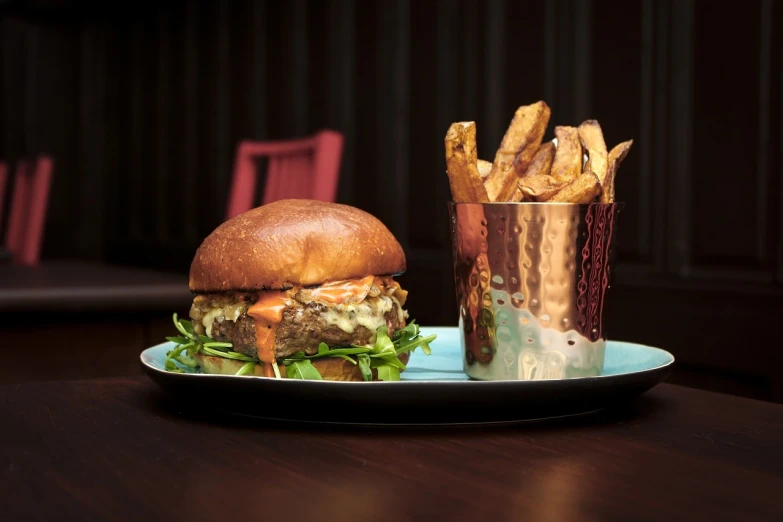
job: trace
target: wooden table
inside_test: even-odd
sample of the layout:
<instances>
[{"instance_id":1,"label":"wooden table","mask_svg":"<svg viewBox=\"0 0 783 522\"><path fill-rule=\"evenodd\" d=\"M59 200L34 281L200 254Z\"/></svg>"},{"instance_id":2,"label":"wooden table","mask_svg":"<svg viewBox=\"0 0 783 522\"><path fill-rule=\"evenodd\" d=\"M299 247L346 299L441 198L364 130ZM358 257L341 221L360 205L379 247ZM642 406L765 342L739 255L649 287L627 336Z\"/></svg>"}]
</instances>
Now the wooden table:
<instances>
[{"instance_id":1,"label":"wooden table","mask_svg":"<svg viewBox=\"0 0 783 522\"><path fill-rule=\"evenodd\" d=\"M165 336L173 333L172 313L187 314L192 299L186 274L171 274L141 269L80 262L47 262L37 266L0 265L0 335L6 348L15 348L4 352L4 364L0 365L0 383L51 379L84 378L139 374L138 354L145 348L163 341Z\"/></svg>"},{"instance_id":2,"label":"wooden table","mask_svg":"<svg viewBox=\"0 0 783 522\"><path fill-rule=\"evenodd\" d=\"M308 426L218 415L172 401L145 377L62 382L32 383L0 387L0 472L3 478L0 497L5 520L242 520L272 517L278 520L533 520L540 521L613 520L783 520L783 406L662 384L626 408L576 420L501 427L376 428Z\"/></svg>"},{"instance_id":3,"label":"wooden table","mask_svg":"<svg viewBox=\"0 0 783 522\"><path fill-rule=\"evenodd\" d=\"M42 263L38 266L0 265L0 312L91 312L108 310L119 311L136 311L140 309L150 309L169 310L193 298L189 292L187 275L173 274L141 269L75 261Z\"/></svg>"}]
</instances>

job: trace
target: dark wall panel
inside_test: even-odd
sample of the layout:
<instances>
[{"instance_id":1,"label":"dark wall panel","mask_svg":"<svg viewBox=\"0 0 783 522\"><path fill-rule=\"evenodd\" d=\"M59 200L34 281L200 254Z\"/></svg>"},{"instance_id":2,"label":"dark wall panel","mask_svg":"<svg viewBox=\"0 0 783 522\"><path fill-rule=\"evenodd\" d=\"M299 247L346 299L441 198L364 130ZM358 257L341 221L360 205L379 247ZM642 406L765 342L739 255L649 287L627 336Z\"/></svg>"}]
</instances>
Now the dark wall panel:
<instances>
[{"instance_id":1,"label":"dark wall panel","mask_svg":"<svg viewBox=\"0 0 783 522\"><path fill-rule=\"evenodd\" d=\"M622 215L619 231L619 247L625 259L647 264L651 263L652 206L651 164L653 141L650 136L654 113L653 104L655 93L653 82L654 49L652 32L654 28L654 10L651 2L628 2L621 0L597 1L591 17L592 46L589 61L591 74L587 85L593 94L590 115L600 120L608 148L628 139L634 139L634 145L618 176L617 189L617 200L633 203L635 208L629 208Z\"/></svg>"},{"instance_id":2,"label":"dark wall panel","mask_svg":"<svg viewBox=\"0 0 783 522\"><path fill-rule=\"evenodd\" d=\"M692 109L694 139L690 166L691 172L690 203L686 206L691 209L690 232L693 239L690 261L698 265L732 265L759 266L757 245L767 220L765 194L756 191L760 162L767 162L766 148L760 146L761 132L770 138L768 94L763 105L759 93L769 91L771 61L770 56L771 18L762 16L761 1L748 1L729 18L713 9L696 10L692 35L694 48ZM755 38L725 38L732 33L755 35ZM728 235L725 231L743 228L745 233ZM758 227L757 210L763 214L762 224ZM718 176L715 172L725 172L733 175Z\"/></svg>"}]
</instances>

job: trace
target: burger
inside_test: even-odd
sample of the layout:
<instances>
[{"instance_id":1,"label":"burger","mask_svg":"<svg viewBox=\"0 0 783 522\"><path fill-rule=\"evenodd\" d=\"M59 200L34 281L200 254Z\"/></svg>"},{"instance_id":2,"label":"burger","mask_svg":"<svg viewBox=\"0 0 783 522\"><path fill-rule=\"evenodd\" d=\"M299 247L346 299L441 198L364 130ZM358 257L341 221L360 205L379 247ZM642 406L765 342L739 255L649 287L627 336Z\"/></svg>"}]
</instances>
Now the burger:
<instances>
[{"instance_id":1,"label":"burger","mask_svg":"<svg viewBox=\"0 0 783 522\"><path fill-rule=\"evenodd\" d=\"M188 320L173 319L179 335L166 338L176 345L166 356L165 366L168 371L264 377L347 381L398 380L412 351L420 347L429 355L429 344L436 336L422 337L415 322L409 322L405 305L407 293L393 278L406 270L406 259L402 247L383 223L365 211L347 205L311 200L287 199L264 205L227 220L206 237L196 252L190 268L189 287L194 296Z\"/></svg>"}]
</instances>

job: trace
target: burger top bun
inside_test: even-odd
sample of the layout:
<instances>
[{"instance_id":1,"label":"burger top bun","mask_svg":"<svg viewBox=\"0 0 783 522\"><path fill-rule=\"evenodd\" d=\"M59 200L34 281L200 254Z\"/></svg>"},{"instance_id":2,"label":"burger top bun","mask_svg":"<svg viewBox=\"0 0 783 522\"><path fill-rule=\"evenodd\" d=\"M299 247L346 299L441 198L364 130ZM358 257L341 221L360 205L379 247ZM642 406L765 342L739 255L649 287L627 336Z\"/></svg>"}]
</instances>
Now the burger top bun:
<instances>
[{"instance_id":1,"label":"burger top bun","mask_svg":"<svg viewBox=\"0 0 783 522\"><path fill-rule=\"evenodd\" d=\"M369 213L348 205L311 200L287 199L261 206L234 217L217 227L200 245L191 264L189 283L190 291L199 293L280 290L296 286L313 286L327 282L361 278L370 275L395 275L406 271L406 259L402 247L383 223Z\"/></svg>"}]
</instances>

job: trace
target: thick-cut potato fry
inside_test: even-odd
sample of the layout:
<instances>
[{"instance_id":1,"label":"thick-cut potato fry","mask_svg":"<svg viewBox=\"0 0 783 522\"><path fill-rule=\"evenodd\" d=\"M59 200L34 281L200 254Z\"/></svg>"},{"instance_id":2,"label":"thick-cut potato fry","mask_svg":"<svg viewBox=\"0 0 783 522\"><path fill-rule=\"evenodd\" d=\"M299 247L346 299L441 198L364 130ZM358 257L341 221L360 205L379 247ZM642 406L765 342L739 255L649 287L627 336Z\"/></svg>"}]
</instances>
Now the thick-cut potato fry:
<instances>
[{"instance_id":1,"label":"thick-cut potato fry","mask_svg":"<svg viewBox=\"0 0 783 522\"><path fill-rule=\"evenodd\" d=\"M547 201L560 191L568 183L556 181L552 176L541 174L539 175L527 176L519 180L518 187L525 200L532 201Z\"/></svg>"},{"instance_id":2,"label":"thick-cut potato fry","mask_svg":"<svg viewBox=\"0 0 783 522\"><path fill-rule=\"evenodd\" d=\"M456 122L449 127L445 139L447 172L454 201L469 203L489 202L488 196L477 167L476 134L476 127L475 122Z\"/></svg>"},{"instance_id":3,"label":"thick-cut potato fry","mask_svg":"<svg viewBox=\"0 0 783 522\"><path fill-rule=\"evenodd\" d=\"M592 119L585 120L577 127L559 125L554 128L555 140L541 144L551 117L551 109L543 100L517 108L492 163L477 158L475 122L458 122L451 125L445 137L447 170L454 202L567 202L581 204L594 202L613 203L615 199L615 179L619 168L633 144L633 140L620 143L609 152L599 121Z\"/></svg>"},{"instance_id":4,"label":"thick-cut potato fry","mask_svg":"<svg viewBox=\"0 0 783 522\"><path fill-rule=\"evenodd\" d=\"M617 171L620 165L627 155L633 143L632 139L617 145L608 153L608 164L607 175L603 183L603 188L600 201L603 203L614 203L615 199L615 180Z\"/></svg>"},{"instance_id":5,"label":"thick-cut potato fry","mask_svg":"<svg viewBox=\"0 0 783 522\"><path fill-rule=\"evenodd\" d=\"M492 167L492 162L487 161L479 159L477 163L478 170L480 175L483 181L488 176L491 171Z\"/></svg>"},{"instance_id":6,"label":"thick-cut potato fry","mask_svg":"<svg viewBox=\"0 0 783 522\"><path fill-rule=\"evenodd\" d=\"M542 140L547 128L551 114L551 109L545 102L541 101L527 107L521 116L529 118L529 130L525 128L526 123L523 122L523 127L522 139L519 143L516 154L513 161L513 166L518 176L524 176L530 164L541 145Z\"/></svg>"},{"instance_id":7,"label":"thick-cut potato fry","mask_svg":"<svg viewBox=\"0 0 783 522\"><path fill-rule=\"evenodd\" d=\"M510 201L515 202L528 201L535 200L535 197L544 195L551 196L555 192L561 188L563 184L556 184L549 174L555 151L555 145L551 142L547 142L539 147L525 172L520 178ZM528 182L522 181L530 178L532 180Z\"/></svg>"},{"instance_id":8,"label":"thick-cut potato fry","mask_svg":"<svg viewBox=\"0 0 783 522\"><path fill-rule=\"evenodd\" d=\"M545 102L540 101L530 105L522 106L517 109L498 149L493 164L492 169L485 182L488 195L492 201L499 202L511 200L516 189L517 177L526 171L530 162L541 143L549 121L551 110Z\"/></svg>"},{"instance_id":9,"label":"thick-cut potato fry","mask_svg":"<svg viewBox=\"0 0 783 522\"><path fill-rule=\"evenodd\" d=\"M588 155L588 160L584 167L584 171L591 171L596 175L603 186L605 180L607 175L608 157L606 145L600 124L595 120L587 120L580 125L578 129L578 133L581 143Z\"/></svg>"},{"instance_id":10,"label":"thick-cut potato fry","mask_svg":"<svg viewBox=\"0 0 783 522\"><path fill-rule=\"evenodd\" d=\"M520 176L524 177L549 176L556 149L554 142L548 142L541 145L533 157L525 173Z\"/></svg>"},{"instance_id":11,"label":"thick-cut potato fry","mask_svg":"<svg viewBox=\"0 0 783 522\"><path fill-rule=\"evenodd\" d=\"M557 145L555 154L551 169L551 174L559 181L569 182L578 178L582 171L583 155L577 129L575 127L563 126L556 126L554 132L557 139Z\"/></svg>"},{"instance_id":12,"label":"thick-cut potato fry","mask_svg":"<svg viewBox=\"0 0 783 522\"><path fill-rule=\"evenodd\" d=\"M601 187L600 182L594 173L588 171L569 183L547 201L552 202L562 202L582 204L586 204L592 202L601 192Z\"/></svg>"}]
</instances>

